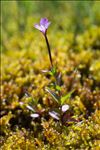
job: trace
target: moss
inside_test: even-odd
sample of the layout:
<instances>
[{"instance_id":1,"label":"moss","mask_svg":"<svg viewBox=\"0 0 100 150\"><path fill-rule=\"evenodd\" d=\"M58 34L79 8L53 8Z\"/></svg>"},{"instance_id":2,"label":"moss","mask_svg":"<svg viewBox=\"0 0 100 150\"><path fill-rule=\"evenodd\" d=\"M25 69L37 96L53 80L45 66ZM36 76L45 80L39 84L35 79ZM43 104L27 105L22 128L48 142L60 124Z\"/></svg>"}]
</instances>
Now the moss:
<instances>
[{"instance_id":1,"label":"moss","mask_svg":"<svg viewBox=\"0 0 100 150\"><path fill-rule=\"evenodd\" d=\"M58 33L55 42L54 46L58 49L52 50L54 64L57 66L57 70L62 73L60 89L61 94L65 95L74 89L74 91L71 96L71 97L65 100L65 104L68 104L70 107L69 111L61 115L61 120L57 121L49 116L48 112L53 109L58 107L51 96L45 92L44 88L54 82L54 78L49 75L41 73L41 70L48 69L50 68L48 59L43 40L37 35L34 39L34 34L24 33L23 38L19 37L13 37L9 39L8 46L9 50L2 54L2 69L1 102L1 124L0 122L2 132L1 137L1 150L17 150L15 149L23 150L27 149L30 150L38 149L47 150L52 149L50 150L79 149L100 149L99 143L100 141L100 110L99 112L100 104L100 58L99 35L100 37L99 27L90 27L92 28L82 34L77 36L76 43L74 46L73 44L74 37L73 33L69 33L69 39L67 37L68 35L63 35L62 39L60 33ZM31 111L27 109L26 105L31 105L37 113L38 112L40 117L34 119L30 117ZM51 42L53 42L54 38L52 34L48 36L50 36ZM38 44L37 41L41 41ZM26 44L25 46L24 41Z\"/></svg>"}]
</instances>

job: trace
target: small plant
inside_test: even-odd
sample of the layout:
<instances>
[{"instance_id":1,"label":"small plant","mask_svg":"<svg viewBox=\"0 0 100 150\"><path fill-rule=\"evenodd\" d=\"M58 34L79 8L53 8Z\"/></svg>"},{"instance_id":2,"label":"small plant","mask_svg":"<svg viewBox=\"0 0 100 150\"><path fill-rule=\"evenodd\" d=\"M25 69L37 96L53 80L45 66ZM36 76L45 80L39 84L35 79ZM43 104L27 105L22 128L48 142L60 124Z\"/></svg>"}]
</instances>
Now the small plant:
<instances>
[{"instance_id":1,"label":"small plant","mask_svg":"<svg viewBox=\"0 0 100 150\"><path fill-rule=\"evenodd\" d=\"M50 72L49 70L43 70L42 72L46 73L53 77L54 77L55 81L48 85L45 89L45 91L49 93L52 97L54 101L56 101L58 107L57 108L57 112L53 110L54 111L49 111L49 115L55 119L57 120L61 119L62 114L66 112L69 108L69 105L65 104L65 101L71 97L71 94L75 91L72 91L66 95L64 96L62 96L61 91L61 75L62 77L61 73L58 73L57 69L54 65L53 67L53 63L51 53L50 47L47 36L47 30L50 24L50 23L47 18L43 18L40 20L40 24L35 24L34 27L43 33L43 34L45 38L48 50L50 62L51 64L51 68Z\"/></svg>"}]
</instances>

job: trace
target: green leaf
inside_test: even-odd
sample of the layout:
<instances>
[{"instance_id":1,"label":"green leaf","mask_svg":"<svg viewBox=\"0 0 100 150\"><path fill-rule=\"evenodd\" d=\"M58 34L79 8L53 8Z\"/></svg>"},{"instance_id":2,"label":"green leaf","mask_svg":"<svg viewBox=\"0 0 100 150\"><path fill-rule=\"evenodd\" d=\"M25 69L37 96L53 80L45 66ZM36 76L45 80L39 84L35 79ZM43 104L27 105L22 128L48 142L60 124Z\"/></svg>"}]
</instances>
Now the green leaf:
<instances>
[{"instance_id":1,"label":"green leaf","mask_svg":"<svg viewBox=\"0 0 100 150\"><path fill-rule=\"evenodd\" d=\"M53 98L57 103L59 103L60 97L55 93L48 88L46 87L45 89Z\"/></svg>"},{"instance_id":2,"label":"green leaf","mask_svg":"<svg viewBox=\"0 0 100 150\"><path fill-rule=\"evenodd\" d=\"M61 104L63 105L66 100L69 99L74 91L74 90L70 92L64 96L61 97Z\"/></svg>"},{"instance_id":3,"label":"green leaf","mask_svg":"<svg viewBox=\"0 0 100 150\"><path fill-rule=\"evenodd\" d=\"M61 91L61 87L58 85L56 85L56 90Z\"/></svg>"},{"instance_id":4,"label":"green leaf","mask_svg":"<svg viewBox=\"0 0 100 150\"><path fill-rule=\"evenodd\" d=\"M57 72L56 67L53 67L49 73L51 76L55 76L56 72Z\"/></svg>"}]
</instances>

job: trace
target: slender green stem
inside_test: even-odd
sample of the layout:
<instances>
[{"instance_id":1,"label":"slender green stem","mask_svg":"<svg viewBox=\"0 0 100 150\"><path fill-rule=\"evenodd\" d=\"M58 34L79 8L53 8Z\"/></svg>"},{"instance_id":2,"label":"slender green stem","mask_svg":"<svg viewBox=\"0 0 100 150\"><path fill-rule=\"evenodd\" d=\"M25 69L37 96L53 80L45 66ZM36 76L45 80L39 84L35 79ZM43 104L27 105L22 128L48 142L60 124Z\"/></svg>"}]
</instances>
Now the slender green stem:
<instances>
[{"instance_id":1,"label":"slender green stem","mask_svg":"<svg viewBox=\"0 0 100 150\"><path fill-rule=\"evenodd\" d=\"M45 38L48 50L50 62L51 64L52 69L53 67L53 63L51 53L50 47L47 36L46 35L45 33Z\"/></svg>"}]
</instances>

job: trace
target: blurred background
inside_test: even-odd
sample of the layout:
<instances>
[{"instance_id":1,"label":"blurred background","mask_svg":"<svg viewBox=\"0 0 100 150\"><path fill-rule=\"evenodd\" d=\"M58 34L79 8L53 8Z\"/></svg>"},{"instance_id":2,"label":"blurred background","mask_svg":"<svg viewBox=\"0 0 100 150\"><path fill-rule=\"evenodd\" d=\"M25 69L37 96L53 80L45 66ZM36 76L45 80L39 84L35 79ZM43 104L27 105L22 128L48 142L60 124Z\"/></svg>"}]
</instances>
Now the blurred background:
<instances>
[{"instance_id":1,"label":"blurred background","mask_svg":"<svg viewBox=\"0 0 100 150\"><path fill-rule=\"evenodd\" d=\"M56 0L50 1L26 1L22 0L20 1L2 1L1 4L1 9L2 17L1 21L2 35L2 39L1 41L4 49L6 49L5 42L7 40L11 37L15 35L21 36L23 33L32 31L36 32L33 27L33 24L37 23L42 17L46 17L50 20L52 21L50 32L52 29L54 34L55 30L56 31L67 33L68 32L72 32L76 34L82 32L86 29L87 29L92 25L100 26L100 1L74 1L54 1Z\"/></svg>"}]
</instances>

